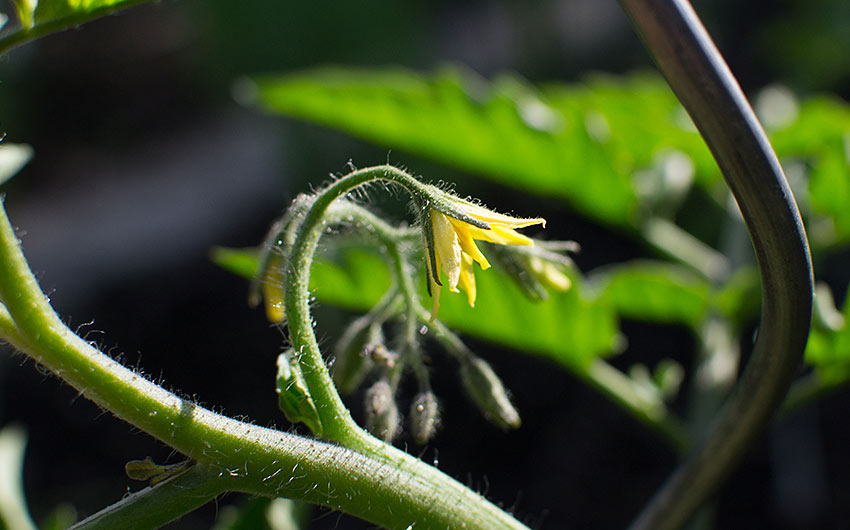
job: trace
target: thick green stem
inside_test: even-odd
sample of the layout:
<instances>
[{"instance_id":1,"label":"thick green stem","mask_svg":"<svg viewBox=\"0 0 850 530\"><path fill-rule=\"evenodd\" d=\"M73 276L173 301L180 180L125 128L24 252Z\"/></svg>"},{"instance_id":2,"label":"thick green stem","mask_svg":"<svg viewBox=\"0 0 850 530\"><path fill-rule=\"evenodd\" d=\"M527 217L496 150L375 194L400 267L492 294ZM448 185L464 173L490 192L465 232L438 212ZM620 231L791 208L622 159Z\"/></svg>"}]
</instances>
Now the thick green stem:
<instances>
[{"instance_id":1,"label":"thick green stem","mask_svg":"<svg viewBox=\"0 0 850 530\"><path fill-rule=\"evenodd\" d=\"M148 487L125 497L118 502L72 526L70 530L112 530L118 528L131 528L135 530L153 530L181 517L190 510L202 506L220 494L224 493L225 482L216 479L220 470L197 464L184 471L166 479L152 487Z\"/></svg>"},{"instance_id":2,"label":"thick green stem","mask_svg":"<svg viewBox=\"0 0 850 530\"><path fill-rule=\"evenodd\" d=\"M746 451L761 433L783 398L802 359L811 320L813 282L807 241L799 213L778 161L764 133L740 88L691 7L685 0L620 0L621 5L711 150L738 203L754 246L762 278L763 296L761 325L754 350L741 380L705 438L674 473L633 524L632 529L670 530L682 527L702 504L714 494Z\"/></svg>"},{"instance_id":3,"label":"thick green stem","mask_svg":"<svg viewBox=\"0 0 850 530\"><path fill-rule=\"evenodd\" d=\"M51 308L28 267L6 214L0 207L0 294L19 333L3 337L101 406L191 458L211 472L195 486L211 494L217 491L239 491L268 496L282 496L319 504L349 513L391 530L463 528L482 530L502 529L527 530L525 526L472 491L432 467L407 454L366 435L351 435L364 448L362 452L241 422L214 413L169 392L111 359L68 329ZM171 513L191 511L196 505L196 499L186 498ZM10 323L3 312L0 317L4 330Z\"/></svg>"}]
</instances>

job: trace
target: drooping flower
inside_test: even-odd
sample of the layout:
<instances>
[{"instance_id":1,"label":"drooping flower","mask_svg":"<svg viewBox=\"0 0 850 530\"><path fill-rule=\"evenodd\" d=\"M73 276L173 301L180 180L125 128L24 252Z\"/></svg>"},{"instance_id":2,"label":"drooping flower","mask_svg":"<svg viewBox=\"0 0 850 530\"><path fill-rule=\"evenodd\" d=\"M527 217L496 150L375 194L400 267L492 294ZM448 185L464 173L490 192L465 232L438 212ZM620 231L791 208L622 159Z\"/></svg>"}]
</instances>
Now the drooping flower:
<instances>
[{"instance_id":1,"label":"drooping flower","mask_svg":"<svg viewBox=\"0 0 850 530\"><path fill-rule=\"evenodd\" d=\"M440 281L441 274L445 274L450 292L459 292L458 286L465 291L469 305L474 306L477 294L472 263L477 262L484 271L491 266L476 244L476 240L506 245L533 245L533 240L519 233L515 229L538 224L545 226L545 220L541 218L522 219L500 214L474 204L452 197L446 208L430 208L428 220L431 232L431 239L426 232L427 247L430 254L426 260L428 269L429 285L433 299L431 319L435 318L439 309Z\"/></svg>"}]
</instances>

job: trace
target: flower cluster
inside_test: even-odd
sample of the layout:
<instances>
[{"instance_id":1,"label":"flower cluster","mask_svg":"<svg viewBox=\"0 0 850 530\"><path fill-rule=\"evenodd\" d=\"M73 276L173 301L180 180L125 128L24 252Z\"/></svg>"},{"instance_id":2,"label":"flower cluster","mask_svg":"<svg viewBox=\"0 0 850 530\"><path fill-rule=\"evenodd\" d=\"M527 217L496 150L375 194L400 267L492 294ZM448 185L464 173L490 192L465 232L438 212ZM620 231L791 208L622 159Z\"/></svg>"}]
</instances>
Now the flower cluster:
<instances>
[{"instance_id":1,"label":"flower cluster","mask_svg":"<svg viewBox=\"0 0 850 530\"><path fill-rule=\"evenodd\" d=\"M429 286L433 299L431 319L435 318L439 309L441 274L445 274L450 292L459 292L458 286L466 293L469 305L474 306L477 294L473 269L473 262L478 263L483 271L491 266L476 244L476 240L505 245L520 245L533 246L533 240L515 231L515 229L539 224L545 226L545 220L541 218L517 218L497 213L464 200L449 196L448 200L441 204L441 208L431 208L428 215L425 239L429 254L427 262Z\"/></svg>"}]
</instances>

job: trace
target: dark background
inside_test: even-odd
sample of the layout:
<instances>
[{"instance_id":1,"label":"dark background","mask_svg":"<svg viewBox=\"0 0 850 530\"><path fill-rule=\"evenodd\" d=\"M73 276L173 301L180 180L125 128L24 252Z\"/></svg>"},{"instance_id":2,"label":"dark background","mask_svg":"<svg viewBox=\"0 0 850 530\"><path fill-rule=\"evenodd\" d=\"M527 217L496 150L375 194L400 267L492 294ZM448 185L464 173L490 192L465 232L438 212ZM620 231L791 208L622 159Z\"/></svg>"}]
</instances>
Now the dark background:
<instances>
[{"instance_id":1,"label":"dark background","mask_svg":"<svg viewBox=\"0 0 850 530\"><path fill-rule=\"evenodd\" d=\"M259 244L267 227L297 193L345 169L348 159L360 167L385 162L389 151L311 125L260 115L233 102L229 86L242 75L330 63L355 66L399 65L429 72L447 62L460 62L486 76L511 70L534 81L579 81L590 71L623 73L652 66L614 0L580 0L517 2L316 2L167 0L108 17L22 47L0 59L0 119L8 141L32 144L36 158L4 189L10 217L19 230L27 257L60 315L91 341L171 388L219 411L286 428L273 391L274 364L282 335L246 304L246 282L215 267L207 258L212 245L243 247ZM470 340L472 349L490 361L509 387L525 422L519 431L504 433L487 424L468 403L456 383L456 367L433 348L435 388L444 405L444 428L429 446L417 449L406 436L399 442L516 514L534 528L624 528L676 463L663 442L607 400L550 363ZM58 503L71 502L82 518L119 499L129 489L140 489L123 475L124 462L150 455L160 462L180 459L169 448L105 413L24 357L7 350L0 355L0 425L19 423L30 432L24 483L33 518L41 521ZM842 391L775 424L735 474L717 501L717 528L850 528L849 393ZM850 4L843 0L734 2L725 0L694 4L748 94L778 82L803 95L828 90L850 98ZM445 179L494 206L548 218L547 237L578 240L585 250L575 259L582 269L649 255L640 244L571 215L558 202L534 197L504 205L504 197L519 195L461 172L394 151L390 159L432 179ZM696 341L685 328L622 323L629 346L613 363L619 367L671 357L689 367ZM208 528L220 507L243 500L232 494L174 524L171 528ZM351 315L320 307L318 334L329 344ZM313 528L368 528L356 519L317 510ZM846 257L815 265L843 293L847 280Z\"/></svg>"}]
</instances>

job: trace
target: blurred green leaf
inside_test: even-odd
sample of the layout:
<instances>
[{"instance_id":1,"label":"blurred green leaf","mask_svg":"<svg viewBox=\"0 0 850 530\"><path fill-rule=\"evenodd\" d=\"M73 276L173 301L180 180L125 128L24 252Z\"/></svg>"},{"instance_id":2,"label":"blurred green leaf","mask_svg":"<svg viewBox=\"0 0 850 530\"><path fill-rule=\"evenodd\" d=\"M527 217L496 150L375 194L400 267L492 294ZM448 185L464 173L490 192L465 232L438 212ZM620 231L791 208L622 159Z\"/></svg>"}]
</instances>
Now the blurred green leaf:
<instances>
[{"instance_id":1,"label":"blurred green leaf","mask_svg":"<svg viewBox=\"0 0 850 530\"><path fill-rule=\"evenodd\" d=\"M567 292L551 292L547 300L540 302L530 301L509 277L500 271L492 269L485 272L476 269L476 280L478 296L475 308L468 307L465 297L446 292L442 294L439 318L451 328L473 336L506 345L525 353L546 356L564 365L582 369L596 357L609 355L617 349L618 331L617 316L611 308L584 293L582 284L577 280Z\"/></svg>"},{"instance_id":2,"label":"blurred green leaf","mask_svg":"<svg viewBox=\"0 0 850 530\"><path fill-rule=\"evenodd\" d=\"M150 0L13 0L20 23L18 27L4 33L0 39L0 54L15 46L36 38L80 24L101 16L135 5L152 1Z\"/></svg>"},{"instance_id":3,"label":"blurred green leaf","mask_svg":"<svg viewBox=\"0 0 850 530\"><path fill-rule=\"evenodd\" d=\"M42 520L39 525L39 530L65 530L77 521L77 512L73 505L69 503L61 503L48 513L47 517Z\"/></svg>"},{"instance_id":4,"label":"blurred green leaf","mask_svg":"<svg viewBox=\"0 0 850 530\"><path fill-rule=\"evenodd\" d=\"M613 226L637 227L641 208L631 177L638 169L651 166L657 153L674 149L690 160L700 181L707 185L717 180L718 172L705 146L665 83L656 76L638 75L622 79L598 77L578 86L550 85L537 89L516 76L502 76L489 83L469 72L448 68L429 78L405 70L359 70L327 68L286 75L261 77L235 85L237 99L258 104L264 109L333 127L379 144L428 156L504 184L535 193L563 198L588 217Z\"/></svg>"},{"instance_id":5,"label":"blurred green leaf","mask_svg":"<svg viewBox=\"0 0 850 530\"><path fill-rule=\"evenodd\" d=\"M589 279L600 287L600 300L611 305L621 316L645 321L682 324L696 328L702 320L708 307L710 284L704 277L685 267L662 262L642 261L634 261L627 263L603 268L593 272Z\"/></svg>"},{"instance_id":6,"label":"blurred green leaf","mask_svg":"<svg viewBox=\"0 0 850 530\"><path fill-rule=\"evenodd\" d=\"M746 266L738 269L718 288L712 292L710 305L715 310L738 326L749 324L754 320L758 318L761 307L761 286L759 273L755 266Z\"/></svg>"},{"instance_id":7,"label":"blurred green leaf","mask_svg":"<svg viewBox=\"0 0 850 530\"><path fill-rule=\"evenodd\" d=\"M822 245L850 241L850 106L837 98L821 96L810 99L801 105L796 119L784 128L771 134L771 140L778 154L784 161L798 159L804 162L808 171L808 200L803 202L810 202L811 214L824 216L832 222L826 231L822 225L810 231L813 242Z\"/></svg>"},{"instance_id":8,"label":"blurred green leaf","mask_svg":"<svg viewBox=\"0 0 850 530\"><path fill-rule=\"evenodd\" d=\"M850 378L850 323L850 296L847 296L840 314L830 315L833 322L823 322L822 314L835 312L834 305L832 311L825 311L821 308L816 308L816 312L805 353L805 359L807 363L817 368L822 379L833 384ZM816 301L816 305L826 303L832 304L830 292L828 301L824 300L823 285L818 285L818 291L820 295Z\"/></svg>"},{"instance_id":9,"label":"blurred green leaf","mask_svg":"<svg viewBox=\"0 0 850 530\"><path fill-rule=\"evenodd\" d=\"M140 3L140 0L37 0L34 12L34 24L42 24L64 18L86 16L94 17L107 11L113 11L122 7ZM32 3L28 0L17 0L24 3Z\"/></svg>"},{"instance_id":10,"label":"blurred green leaf","mask_svg":"<svg viewBox=\"0 0 850 530\"><path fill-rule=\"evenodd\" d=\"M272 500L267 498L248 498L243 500L238 506L230 505L222 507L213 529L214 530L270 530L266 516L266 512Z\"/></svg>"},{"instance_id":11,"label":"blurred green leaf","mask_svg":"<svg viewBox=\"0 0 850 530\"><path fill-rule=\"evenodd\" d=\"M263 498L246 498L238 506L232 505L223 507L212 530L303 530L308 528L311 517L312 507L307 503L280 498L275 499Z\"/></svg>"},{"instance_id":12,"label":"blurred green leaf","mask_svg":"<svg viewBox=\"0 0 850 530\"><path fill-rule=\"evenodd\" d=\"M38 4L38 0L13 0L13 3L20 22L22 27L29 29L34 25L34 12Z\"/></svg>"},{"instance_id":13,"label":"blurred green leaf","mask_svg":"<svg viewBox=\"0 0 850 530\"><path fill-rule=\"evenodd\" d=\"M564 365L581 368L597 357L611 354L615 349L619 329L616 314L608 305L599 303L581 292L581 283L564 293L550 293L549 299L540 303L530 301L506 274L492 269L485 272L476 271L478 297L475 308L468 307L465 297L446 292L442 294L439 318L451 328L475 337L505 345L527 353L549 357ZM319 301L354 310L366 311L376 304L390 286L390 277L387 267L378 255L354 248L350 248L336 254L334 261L324 258L314 261L310 280L311 292ZM213 258L219 265L245 277L252 277L257 263L254 252L218 248ZM423 297L427 297L424 291L424 280L419 277Z\"/></svg>"}]
</instances>

